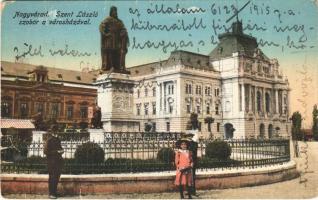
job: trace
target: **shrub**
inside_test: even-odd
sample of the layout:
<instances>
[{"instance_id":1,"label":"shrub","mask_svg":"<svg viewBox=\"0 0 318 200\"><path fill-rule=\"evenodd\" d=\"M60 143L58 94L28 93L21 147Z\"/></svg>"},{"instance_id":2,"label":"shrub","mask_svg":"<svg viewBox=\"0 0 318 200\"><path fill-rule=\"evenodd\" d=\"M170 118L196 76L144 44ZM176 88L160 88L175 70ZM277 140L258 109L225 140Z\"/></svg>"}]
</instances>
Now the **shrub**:
<instances>
[{"instance_id":1,"label":"shrub","mask_svg":"<svg viewBox=\"0 0 318 200\"><path fill-rule=\"evenodd\" d=\"M158 153L157 156L158 160L163 161L161 162L169 163L174 162L175 157L175 153L173 149L171 148L170 148L164 147L166 148L161 148Z\"/></svg>"},{"instance_id":2,"label":"shrub","mask_svg":"<svg viewBox=\"0 0 318 200\"><path fill-rule=\"evenodd\" d=\"M28 157L25 161L22 162L29 163L33 164L31 163L38 164L46 164L47 162L47 158L38 156L30 156L32 157Z\"/></svg>"},{"instance_id":3,"label":"shrub","mask_svg":"<svg viewBox=\"0 0 318 200\"><path fill-rule=\"evenodd\" d=\"M220 141L216 140L212 142L207 144L206 148L206 152L205 152L207 157L210 158L215 158L219 160L225 160L229 159L229 158L231 154L231 147L224 141Z\"/></svg>"},{"instance_id":4,"label":"shrub","mask_svg":"<svg viewBox=\"0 0 318 200\"><path fill-rule=\"evenodd\" d=\"M8 148L1 150L1 159L4 161L16 161L19 155L19 151L17 149L13 148L9 147L11 148Z\"/></svg>"},{"instance_id":5,"label":"shrub","mask_svg":"<svg viewBox=\"0 0 318 200\"><path fill-rule=\"evenodd\" d=\"M1 151L1 156L2 160L7 161L18 161L23 160L27 158L28 150L27 145L28 144L20 142L22 143L18 143L12 146L6 147Z\"/></svg>"},{"instance_id":6,"label":"shrub","mask_svg":"<svg viewBox=\"0 0 318 200\"><path fill-rule=\"evenodd\" d=\"M146 132L150 132L152 128L152 125L150 123L146 123L148 124L145 124L145 129L144 127L145 131Z\"/></svg>"},{"instance_id":7,"label":"shrub","mask_svg":"<svg viewBox=\"0 0 318 200\"><path fill-rule=\"evenodd\" d=\"M26 158L28 154L28 147L27 143L19 143L17 148L19 149L20 155L24 158Z\"/></svg>"},{"instance_id":8,"label":"shrub","mask_svg":"<svg viewBox=\"0 0 318 200\"><path fill-rule=\"evenodd\" d=\"M98 144L90 142L87 142L77 147L76 151L75 152L75 160L79 163L100 163L104 161L104 157L105 155L104 151Z\"/></svg>"},{"instance_id":9,"label":"shrub","mask_svg":"<svg viewBox=\"0 0 318 200\"><path fill-rule=\"evenodd\" d=\"M106 166L103 170L108 173L132 172L149 172L156 171L169 170L173 170L174 168L173 164L171 163L164 162L157 159L145 159L147 160L140 159L136 159L116 158L110 158L106 160L105 165Z\"/></svg>"},{"instance_id":10,"label":"shrub","mask_svg":"<svg viewBox=\"0 0 318 200\"><path fill-rule=\"evenodd\" d=\"M240 166L241 162L239 161L234 160L230 159L224 160L219 160L215 158L209 158L205 156L203 157L198 159L198 166L201 168L210 168L227 167L233 167Z\"/></svg>"}]
</instances>

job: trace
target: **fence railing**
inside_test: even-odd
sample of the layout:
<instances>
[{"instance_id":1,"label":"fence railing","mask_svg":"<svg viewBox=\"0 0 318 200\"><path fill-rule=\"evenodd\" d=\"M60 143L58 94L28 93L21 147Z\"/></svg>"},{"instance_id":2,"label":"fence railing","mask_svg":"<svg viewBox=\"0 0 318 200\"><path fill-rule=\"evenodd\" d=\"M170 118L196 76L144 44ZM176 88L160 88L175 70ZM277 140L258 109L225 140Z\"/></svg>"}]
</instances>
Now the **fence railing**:
<instances>
[{"instance_id":1,"label":"fence railing","mask_svg":"<svg viewBox=\"0 0 318 200\"><path fill-rule=\"evenodd\" d=\"M102 142L95 142L105 151L105 161L101 163L88 163L79 162L75 159L74 155L78 146L90 141L87 137L75 138L67 138L67 140L62 140L62 146L65 153L63 154L64 162L64 166L63 173L70 174L115 173L160 171L175 170L174 162L168 159L159 160L157 156L159 151L163 148L170 148L176 152L175 142L180 138L180 133L157 133L153 134L147 133L104 133L105 140ZM202 170L214 169L218 168L220 169L244 167L253 168L259 166L265 166L287 162L290 160L289 139L262 140L254 139L250 140L244 139L238 140L227 140L226 142L231 148L232 153L229 159L221 160L208 158L205 154L207 145L214 140L200 140L198 143L198 156L197 169ZM47 173L46 159L43 153L44 141L33 142L27 146L27 158L9 162L2 163L1 168L2 172L7 173Z\"/></svg>"}]
</instances>

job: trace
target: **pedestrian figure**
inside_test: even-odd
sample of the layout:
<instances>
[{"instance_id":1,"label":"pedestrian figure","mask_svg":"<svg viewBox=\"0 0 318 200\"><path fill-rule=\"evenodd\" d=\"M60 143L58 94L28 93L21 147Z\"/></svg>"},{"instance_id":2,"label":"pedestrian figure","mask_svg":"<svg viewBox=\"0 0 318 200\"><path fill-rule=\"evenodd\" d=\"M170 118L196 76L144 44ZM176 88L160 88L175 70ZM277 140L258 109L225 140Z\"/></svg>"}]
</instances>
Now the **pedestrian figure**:
<instances>
[{"instance_id":1,"label":"pedestrian figure","mask_svg":"<svg viewBox=\"0 0 318 200\"><path fill-rule=\"evenodd\" d=\"M193 178L192 177L193 183L191 187L191 194L196 196L197 195L196 192L196 176L197 160L197 156L198 142L198 138L197 133L195 134L190 133L183 136L189 141L189 146L188 148L191 152L193 164L192 170L192 174Z\"/></svg>"},{"instance_id":2,"label":"pedestrian figure","mask_svg":"<svg viewBox=\"0 0 318 200\"><path fill-rule=\"evenodd\" d=\"M49 198L54 199L58 198L57 197L57 187L60 177L62 170L63 164L63 160L62 155L64 152L63 148L61 146L61 142L57 135L58 128L57 124L53 124L55 125L52 125L49 131L48 139L47 140L44 149L44 154L46 155L47 159L47 164L49 176L48 182L49 192Z\"/></svg>"},{"instance_id":3,"label":"pedestrian figure","mask_svg":"<svg viewBox=\"0 0 318 200\"><path fill-rule=\"evenodd\" d=\"M294 147L294 157L299 157L299 150L298 141L296 140L293 141Z\"/></svg>"},{"instance_id":4,"label":"pedestrian figure","mask_svg":"<svg viewBox=\"0 0 318 200\"><path fill-rule=\"evenodd\" d=\"M175 155L176 174L175 185L179 187L180 197L182 199L184 199L184 188L186 188L188 192L188 198L192 200L191 191L191 187L193 184L192 168L193 166L192 155L191 151L188 150L189 142L188 140L184 139L179 139L181 140L177 141L176 145L178 149Z\"/></svg>"}]
</instances>

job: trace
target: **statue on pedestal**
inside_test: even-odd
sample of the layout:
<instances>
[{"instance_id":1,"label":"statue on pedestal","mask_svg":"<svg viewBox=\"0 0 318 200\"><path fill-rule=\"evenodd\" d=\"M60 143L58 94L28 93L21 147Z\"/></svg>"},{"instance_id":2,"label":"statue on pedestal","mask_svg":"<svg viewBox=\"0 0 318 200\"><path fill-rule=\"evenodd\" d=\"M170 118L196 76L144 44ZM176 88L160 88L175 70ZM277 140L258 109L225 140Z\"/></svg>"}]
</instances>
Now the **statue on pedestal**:
<instances>
[{"instance_id":1,"label":"statue on pedestal","mask_svg":"<svg viewBox=\"0 0 318 200\"><path fill-rule=\"evenodd\" d=\"M93 114L93 117L91 123L92 128L97 129L98 129L102 128L101 115L101 109L98 107L97 107Z\"/></svg>"},{"instance_id":2,"label":"statue on pedestal","mask_svg":"<svg viewBox=\"0 0 318 200\"><path fill-rule=\"evenodd\" d=\"M34 124L35 128L35 130L39 130L42 131L46 130L46 125L43 119L43 116L41 112L40 112L36 113L36 114L32 116L32 123Z\"/></svg>"},{"instance_id":3,"label":"statue on pedestal","mask_svg":"<svg viewBox=\"0 0 318 200\"><path fill-rule=\"evenodd\" d=\"M127 29L125 27L122 21L118 19L117 12L117 8L113 6L110 9L110 15L101 22L99 28L101 35L101 49L102 65L101 70L104 72L111 71L121 73L129 73L125 68L125 59L128 48L129 41Z\"/></svg>"}]
</instances>

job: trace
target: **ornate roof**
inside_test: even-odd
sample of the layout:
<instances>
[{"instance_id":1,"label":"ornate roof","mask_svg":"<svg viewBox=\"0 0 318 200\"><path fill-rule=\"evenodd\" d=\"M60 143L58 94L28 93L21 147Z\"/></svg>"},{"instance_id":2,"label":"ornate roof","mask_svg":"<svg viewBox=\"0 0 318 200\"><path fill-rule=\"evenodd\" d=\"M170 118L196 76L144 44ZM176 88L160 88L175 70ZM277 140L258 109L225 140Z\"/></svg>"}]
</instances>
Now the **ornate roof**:
<instances>
[{"instance_id":1,"label":"ornate roof","mask_svg":"<svg viewBox=\"0 0 318 200\"><path fill-rule=\"evenodd\" d=\"M224 33L219 35L218 37L220 42L218 43L217 47L213 49L209 55L211 60L216 60L227 57L231 57L233 53L239 52L239 54L244 55L251 57L254 57L255 53L259 50L263 58L268 59L260 50L258 47L257 41L255 37L250 36L243 33L242 22L238 21L232 24L232 32Z\"/></svg>"},{"instance_id":2,"label":"ornate roof","mask_svg":"<svg viewBox=\"0 0 318 200\"><path fill-rule=\"evenodd\" d=\"M1 76L18 77L27 79L29 78L29 74L39 69L48 71L48 79L52 81L67 82L71 83L84 84L92 84L96 78L97 77L97 73L91 73L72 70L42 66L28 64L22 63L16 63L4 61L1 61Z\"/></svg>"},{"instance_id":3,"label":"ornate roof","mask_svg":"<svg viewBox=\"0 0 318 200\"><path fill-rule=\"evenodd\" d=\"M213 70L209 63L209 56L191 52L186 51L182 50L178 50L171 52L171 53L168 59L166 60L150 63L139 65L127 68L131 73L132 76L137 76L153 74L157 68L161 67L177 65L179 64L184 66L191 67L199 69L209 69Z\"/></svg>"}]
</instances>

